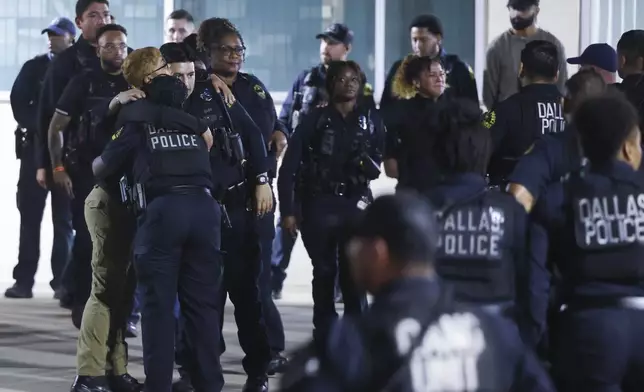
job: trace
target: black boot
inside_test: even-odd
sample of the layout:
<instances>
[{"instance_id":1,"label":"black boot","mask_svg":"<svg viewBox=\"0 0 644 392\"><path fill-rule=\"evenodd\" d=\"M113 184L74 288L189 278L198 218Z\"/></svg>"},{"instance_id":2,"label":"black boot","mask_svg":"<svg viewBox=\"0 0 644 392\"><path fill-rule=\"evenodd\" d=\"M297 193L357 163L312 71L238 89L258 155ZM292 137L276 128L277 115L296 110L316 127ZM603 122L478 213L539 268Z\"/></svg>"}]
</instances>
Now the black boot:
<instances>
[{"instance_id":1,"label":"black boot","mask_svg":"<svg viewBox=\"0 0 644 392\"><path fill-rule=\"evenodd\" d=\"M139 392L143 390L143 384L139 383L135 378L130 375L126 373L126 374L115 376L114 375L108 376L108 382L110 387L113 392Z\"/></svg>"},{"instance_id":2,"label":"black boot","mask_svg":"<svg viewBox=\"0 0 644 392\"><path fill-rule=\"evenodd\" d=\"M268 385L268 377L264 376L262 377L248 377L248 378L241 392L269 392Z\"/></svg>"},{"instance_id":3,"label":"black boot","mask_svg":"<svg viewBox=\"0 0 644 392\"><path fill-rule=\"evenodd\" d=\"M113 392L108 386L107 382L107 378L104 376L93 377L87 376L77 376L69 392Z\"/></svg>"}]
</instances>

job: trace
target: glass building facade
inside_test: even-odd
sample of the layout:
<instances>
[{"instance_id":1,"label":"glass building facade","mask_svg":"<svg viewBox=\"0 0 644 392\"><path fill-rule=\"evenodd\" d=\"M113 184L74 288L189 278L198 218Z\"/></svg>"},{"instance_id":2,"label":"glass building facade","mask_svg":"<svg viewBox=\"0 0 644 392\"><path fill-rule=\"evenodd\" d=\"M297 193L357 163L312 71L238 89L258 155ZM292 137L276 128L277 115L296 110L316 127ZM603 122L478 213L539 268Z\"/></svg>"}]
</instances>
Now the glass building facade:
<instances>
[{"instance_id":1,"label":"glass building facade","mask_svg":"<svg viewBox=\"0 0 644 392\"><path fill-rule=\"evenodd\" d=\"M130 46L134 48L162 44L164 20L172 9L184 8L197 18L197 23L203 18L213 16L229 18L241 31L248 49L244 70L258 76L274 94L287 91L298 73L316 64L319 60L319 45L314 36L336 21L346 23L354 32L354 43L350 58L361 64L370 82L376 78L376 27L377 13L384 14L384 59L386 72L392 63L410 51L408 25L414 16L423 13L434 13L442 19L445 33L444 43L448 52L457 54L474 67L475 0L448 1L432 0L215 0L111 0L111 9L118 22L128 29ZM0 0L0 91L10 90L19 69L26 60L44 51L47 42L40 32L54 18L60 16L74 17L75 0Z\"/></svg>"}]
</instances>

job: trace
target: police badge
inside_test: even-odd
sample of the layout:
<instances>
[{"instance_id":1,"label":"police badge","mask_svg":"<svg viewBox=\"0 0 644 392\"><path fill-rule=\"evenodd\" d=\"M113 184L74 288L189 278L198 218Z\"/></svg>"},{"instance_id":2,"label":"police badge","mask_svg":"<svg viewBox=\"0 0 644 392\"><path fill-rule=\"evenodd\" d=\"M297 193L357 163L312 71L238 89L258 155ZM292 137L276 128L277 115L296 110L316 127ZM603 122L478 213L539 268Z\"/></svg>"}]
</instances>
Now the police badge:
<instances>
[{"instance_id":1,"label":"police badge","mask_svg":"<svg viewBox=\"0 0 644 392\"><path fill-rule=\"evenodd\" d=\"M209 90L207 89L203 91L200 96L201 99L207 102L209 102L212 100L212 96Z\"/></svg>"},{"instance_id":2,"label":"police badge","mask_svg":"<svg viewBox=\"0 0 644 392\"><path fill-rule=\"evenodd\" d=\"M266 94L263 88L258 84L256 84L253 88L254 92L262 99L264 99L266 98Z\"/></svg>"},{"instance_id":3,"label":"police badge","mask_svg":"<svg viewBox=\"0 0 644 392\"><path fill-rule=\"evenodd\" d=\"M363 115L362 114L359 118L359 124L362 129L365 130L367 129L367 120L365 116Z\"/></svg>"}]
</instances>

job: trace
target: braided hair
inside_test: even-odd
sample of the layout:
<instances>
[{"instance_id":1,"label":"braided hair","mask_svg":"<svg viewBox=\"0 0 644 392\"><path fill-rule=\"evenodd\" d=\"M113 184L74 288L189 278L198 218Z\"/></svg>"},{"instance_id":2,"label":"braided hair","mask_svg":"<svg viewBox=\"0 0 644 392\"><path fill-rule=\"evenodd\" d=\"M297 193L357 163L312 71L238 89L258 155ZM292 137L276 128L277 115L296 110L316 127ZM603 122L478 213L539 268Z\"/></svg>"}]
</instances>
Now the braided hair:
<instances>
[{"instance_id":1,"label":"braided hair","mask_svg":"<svg viewBox=\"0 0 644 392\"><path fill-rule=\"evenodd\" d=\"M209 53L213 45L220 43L223 38L234 33L239 38L244 48L245 48L245 44L242 35L235 25L229 20L225 18L211 18L201 22L197 35L197 46L199 50Z\"/></svg>"},{"instance_id":2,"label":"braided hair","mask_svg":"<svg viewBox=\"0 0 644 392\"><path fill-rule=\"evenodd\" d=\"M325 87L330 99L334 96L334 90L337 79L342 76L342 72L347 68L352 69L358 76L360 85L358 92L362 91L363 88L366 81L365 76L360 67L356 62L352 61L331 61L328 65L326 77Z\"/></svg>"}]
</instances>

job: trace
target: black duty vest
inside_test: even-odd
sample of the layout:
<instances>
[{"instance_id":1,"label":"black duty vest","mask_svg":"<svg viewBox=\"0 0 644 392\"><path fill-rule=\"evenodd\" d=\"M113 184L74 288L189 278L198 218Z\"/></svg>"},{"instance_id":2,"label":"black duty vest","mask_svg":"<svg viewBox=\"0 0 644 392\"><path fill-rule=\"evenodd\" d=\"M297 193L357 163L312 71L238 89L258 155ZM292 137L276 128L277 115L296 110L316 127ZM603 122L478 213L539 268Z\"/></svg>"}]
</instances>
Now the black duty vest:
<instances>
[{"instance_id":1,"label":"black duty vest","mask_svg":"<svg viewBox=\"0 0 644 392\"><path fill-rule=\"evenodd\" d=\"M558 263L563 276L573 281L611 281L644 279L644 188L634 183L615 179L612 189L606 192L598 192L584 177L583 171L573 172L564 184L572 202L572 210L567 221L572 222L574 232L573 245L565 255L564 264Z\"/></svg>"},{"instance_id":2,"label":"black duty vest","mask_svg":"<svg viewBox=\"0 0 644 392\"><path fill-rule=\"evenodd\" d=\"M357 115L353 112L347 119L352 121L356 119L355 123L347 123L333 120L328 110L323 110L316 124L316 128L311 138L307 157L304 163L305 171L304 175L305 190L311 193L325 193L337 191L338 187L359 191L368 186L368 181L362 177L360 158L363 153L370 153L371 147L371 141L375 132L375 127L369 111Z\"/></svg>"},{"instance_id":3,"label":"black duty vest","mask_svg":"<svg viewBox=\"0 0 644 392\"><path fill-rule=\"evenodd\" d=\"M439 275L454 286L455 297L460 301L480 303L511 301L515 299L515 253L513 249L516 242L514 229L515 225L512 205L514 201L510 195L492 190L485 190L477 193L463 200L446 203L437 216L441 228L436 266Z\"/></svg>"},{"instance_id":4,"label":"black duty vest","mask_svg":"<svg viewBox=\"0 0 644 392\"><path fill-rule=\"evenodd\" d=\"M191 185L208 187L212 186L212 180L209 154L206 144L196 128L183 126L175 121L171 121L166 117L161 117L157 121L144 123L147 147L147 173L140 180L152 194L172 186Z\"/></svg>"},{"instance_id":5,"label":"black duty vest","mask_svg":"<svg viewBox=\"0 0 644 392\"><path fill-rule=\"evenodd\" d=\"M107 80L101 71L94 71L86 68L85 72L89 82L83 109L75 132L71 130L69 137L70 147L82 150L87 152L87 158L91 161L97 156L101 154L105 146L109 142L113 129L102 129L99 125L104 122L105 111L98 105L106 105L106 99L112 98L121 92L128 86L123 78L123 84L119 85L112 81Z\"/></svg>"}]
</instances>

